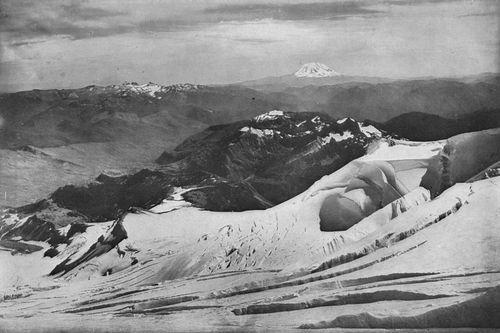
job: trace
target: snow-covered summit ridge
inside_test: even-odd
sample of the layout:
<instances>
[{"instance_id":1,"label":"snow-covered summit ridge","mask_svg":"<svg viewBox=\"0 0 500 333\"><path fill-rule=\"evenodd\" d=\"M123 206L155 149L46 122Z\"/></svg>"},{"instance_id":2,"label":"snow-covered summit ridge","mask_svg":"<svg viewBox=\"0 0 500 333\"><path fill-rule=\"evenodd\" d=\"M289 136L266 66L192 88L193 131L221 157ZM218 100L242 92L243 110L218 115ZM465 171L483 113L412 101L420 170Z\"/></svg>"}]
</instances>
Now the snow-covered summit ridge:
<instances>
[{"instance_id":1,"label":"snow-covered summit ridge","mask_svg":"<svg viewBox=\"0 0 500 333\"><path fill-rule=\"evenodd\" d=\"M279 110L272 110L259 115L253 118L253 123L254 127L246 125L239 130L246 134L255 135L261 138L280 138L303 137L311 135L316 135L323 138L323 143L327 144L333 139L338 142L353 138L355 132L366 138L380 138L384 136L382 132L374 126L366 123L357 121L352 118L344 118L336 121L326 118L322 118L321 115L307 116Z\"/></svg>"},{"instance_id":2,"label":"snow-covered summit ridge","mask_svg":"<svg viewBox=\"0 0 500 333\"><path fill-rule=\"evenodd\" d=\"M304 77L315 78L328 77L339 76L340 74L335 71L327 66L320 63L314 62L305 64L297 71L293 74L297 77Z\"/></svg>"},{"instance_id":3,"label":"snow-covered summit ridge","mask_svg":"<svg viewBox=\"0 0 500 333\"><path fill-rule=\"evenodd\" d=\"M191 91L200 89L201 85L192 84L188 83L178 84L168 86L164 86L151 82L144 84L139 84L135 82L126 82L118 86L114 86L115 89L129 91L138 94L146 94L152 97L158 98L158 95L163 93Z\"/></svg>"}]
</instances>

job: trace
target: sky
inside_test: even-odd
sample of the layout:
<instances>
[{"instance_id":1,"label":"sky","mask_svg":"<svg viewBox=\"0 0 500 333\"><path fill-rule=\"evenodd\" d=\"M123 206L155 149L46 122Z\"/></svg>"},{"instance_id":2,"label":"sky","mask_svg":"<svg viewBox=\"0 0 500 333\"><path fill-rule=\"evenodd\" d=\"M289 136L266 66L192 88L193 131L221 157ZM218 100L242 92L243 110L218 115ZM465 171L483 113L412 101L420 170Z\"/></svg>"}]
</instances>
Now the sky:
<instances>
[{"instance_id":1,"label":"sky","mask_svg":"<svg viewBox=\"0 0 500 333\"><path fill-rule=\"evenodd\" d=\"M320 62L345 75L393 77L459 76L500 71L500 0L333 0L329 1L283 0L65 0L0 0L0 91L59 88L76 88L93 84L102 85L118 84L128 81L168 84L180 83L215 84L236 82L293 73L304 63Z\"/></svg>"}]
</instances>

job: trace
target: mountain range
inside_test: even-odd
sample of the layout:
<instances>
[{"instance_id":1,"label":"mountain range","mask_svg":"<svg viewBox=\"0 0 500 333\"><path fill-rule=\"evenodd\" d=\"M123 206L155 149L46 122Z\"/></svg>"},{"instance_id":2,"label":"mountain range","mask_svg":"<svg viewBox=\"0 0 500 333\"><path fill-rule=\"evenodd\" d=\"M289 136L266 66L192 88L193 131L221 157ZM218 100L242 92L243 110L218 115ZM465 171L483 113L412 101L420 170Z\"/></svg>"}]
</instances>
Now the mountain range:
<instances>
[{"instance_id":1,"label":"mountain range","mask_svg":"<svg viewBox=\"0 0 500 333\"><path fill-rule=\"evenodd\" d=\"M321 81L345 77L340 76L314 78L290 76L303 83L299 88L278 83L270 90L242 85L206 86L183 84L170 86L130 83L105 87L93 86L71 90L37 90L0 95L0 115L3 125L0 131L0 191L3 195L0 206L15 206L25 204L45 196L65 184L84 184L101 174L121 175L151 167L162 152L174 148L188 137L213 125L248 119L271 110L319 112L336 119L348 116L361 121L373 121L375 126L382 129L387 121L388 131L416 140L441 139L469 130L479 130L498 126L499 90L499 76L490 74L458 79L438 79L395 81L380 83L356 82L333 84ZM405 122L416 117L433 117L437 120L413 126L409 132ZM438 122L446 125L447 129L442 131L443 124L436 128ZM308 85L311 79L318 85ZM41 171L44 177L36 177Z\"/></svg>"}]
</instances>

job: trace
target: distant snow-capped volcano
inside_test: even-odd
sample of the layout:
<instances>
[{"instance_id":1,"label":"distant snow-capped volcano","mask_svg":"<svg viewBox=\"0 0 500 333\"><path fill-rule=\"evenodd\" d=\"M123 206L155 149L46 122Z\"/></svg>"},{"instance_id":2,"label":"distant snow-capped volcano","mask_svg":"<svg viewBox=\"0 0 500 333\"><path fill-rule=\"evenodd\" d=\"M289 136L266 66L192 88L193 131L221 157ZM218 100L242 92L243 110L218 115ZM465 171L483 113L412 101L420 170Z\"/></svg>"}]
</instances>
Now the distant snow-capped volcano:
<instances>
[{"instance_id":1,"label":"distant snow-capped volcano","mask_svg":"<svg viewBox=\"0 0 500 333\"><path fill-rule=\"evenodd\" d=\"M313 62L315 63L309 63L305 64L297 71L293 74L297 77L308 77L313 78L330 77L337 76L341 75L324 64Z\"/></svg>"}]
</instances>

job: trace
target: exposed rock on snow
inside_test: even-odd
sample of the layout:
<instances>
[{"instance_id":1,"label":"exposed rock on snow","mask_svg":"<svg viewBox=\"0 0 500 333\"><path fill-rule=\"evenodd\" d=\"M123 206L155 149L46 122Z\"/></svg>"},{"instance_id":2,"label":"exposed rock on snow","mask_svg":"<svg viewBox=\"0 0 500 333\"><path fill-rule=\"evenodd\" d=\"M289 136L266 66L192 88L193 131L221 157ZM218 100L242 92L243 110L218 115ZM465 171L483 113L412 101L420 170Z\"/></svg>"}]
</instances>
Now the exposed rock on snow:
<instances>
[{"instance_id":1,"label":"exposed rock on snow","mask_svg":"<svg viewBox=\"0 0 500 333\"><path fill-rule=\"evenodd\" d=\"M106 234L99 237L96 243L92 244L88 250L83 255L72 260L69 258L58 265L50 272L50 275L55 275L59 274L63 275L79 265L83 263L87 262L108 252L116 246L123 240L127 238L127 233L122 224L122 219L120 218L114 223ZM113 271L106 271L103 273L110 273Z\"/></svg>"}]
</instances>

